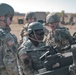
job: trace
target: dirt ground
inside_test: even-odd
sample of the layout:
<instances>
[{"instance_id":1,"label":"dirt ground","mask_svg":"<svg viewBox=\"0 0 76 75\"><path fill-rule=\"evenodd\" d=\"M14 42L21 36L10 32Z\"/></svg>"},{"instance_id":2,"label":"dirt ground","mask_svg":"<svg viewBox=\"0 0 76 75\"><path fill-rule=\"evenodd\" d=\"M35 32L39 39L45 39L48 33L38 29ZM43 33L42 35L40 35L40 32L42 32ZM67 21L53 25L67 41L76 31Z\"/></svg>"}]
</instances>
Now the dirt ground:
<instances>
[{"instance_id":1,"label":"dirt ground","mask_svg":"<svg viewBox=\"0 0 76 75\"><path fill-rule=\"evenodd\" d=\"M18 39L19 42L20 39L20 35L19 37L20 33L20 32L22 28L24 25L22 24L11 24L10 28L11 26L11 33L12 33L16 35ZM72 36L75 31L76 33L76 25L61 25L64 26L68 28L69 28L69 30Z\"/></svg>"}]
</instances>

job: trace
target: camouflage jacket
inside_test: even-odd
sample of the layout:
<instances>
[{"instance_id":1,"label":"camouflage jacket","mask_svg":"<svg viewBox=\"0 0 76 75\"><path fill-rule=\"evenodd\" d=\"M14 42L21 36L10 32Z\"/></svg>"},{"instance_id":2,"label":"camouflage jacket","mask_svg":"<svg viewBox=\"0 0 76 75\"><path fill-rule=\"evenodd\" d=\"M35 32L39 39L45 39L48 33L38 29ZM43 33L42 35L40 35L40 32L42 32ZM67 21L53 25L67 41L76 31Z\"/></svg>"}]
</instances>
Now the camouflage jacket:
<instances>
[{"instance_id":1,"label":"camouflage jacket","mask_svg":"<svg viewBox=\"0 0 76 75\"><path fill-rule=\"evenodd\" d=\"M6 68L6 72L9 73L7 75L12 75L13 73L14 75L19 75L19 72L18 72L18 66L17 66L17 48L18 48L18 42L17 42L17 39L15 39L16 38L15 35L12 35L11 33L0 27L0 41L1 41L1 44L0 47L2 47L3 53L2 55L3 58L2 59L4 66ZM1 55L0 55L1 56ZM1 59L0 59L1 60ZM1 62L1 61L0 62Z\"/></svg>"},{"instance_id":2,"label":"camouflage jacket","mask_svg":"<svg viewBox=\"0 0 76 75\"><path fill-rule=\"evenodd\" d=\"M43 54L47 51L42 51L40 50L36 51L36 49L40 48L41 47L46 45L42 42L40 43L39 44L37 47L34 46L32 42L28 39L28 41L27 42L23 42L19 49L20 49L18 54L19 54L20 59L22 64L21 63L22 67L22 70L23 68L24 72L28 69L30 69L32 65L32 69L36 70L37 72L38 70L39 69L41 68L44 67L41 60L38 58L43 55L41 54ZM28 62L30 63L28 64L27 65L23 63L23 60L26 55L27 55L31 56L31 60L29 57L29 61L31 61L32 58L32 62ZM31 63L32 63L32 64L31 65ZM30 67L29 68L29 66L30 66ZM35 49L35 50L34 50L34 49Z\"/></svg>"},{"instance_id":3,"label":"camouflage jacket","mask_svg":"<svg viewBox=\"0 0 76 75\"><path fill-rule=\"evenodd\" d=\"M60 47L62 42L66 42L68 43L64 45L68 45L69 43L69 45L73 43L73 40L70 33L68 29L64 27L59 27L59 28L54 30L54 31L49 32L45 40L46 40L46 45L50 45L51 44L53 46L59 46L60 44Z\"/></svg>"},{"instance_id":4,"label":"camouflage jacket","mask_svg":"<svg viewBox=\"0 0 76 75\"><path fill-rule=\"evenodd\" d=\"M22 29L20 33L21 40L24 36L26 36L25 33L27 32L28 24L26 24Z\"/></svg>"}]
</instances>

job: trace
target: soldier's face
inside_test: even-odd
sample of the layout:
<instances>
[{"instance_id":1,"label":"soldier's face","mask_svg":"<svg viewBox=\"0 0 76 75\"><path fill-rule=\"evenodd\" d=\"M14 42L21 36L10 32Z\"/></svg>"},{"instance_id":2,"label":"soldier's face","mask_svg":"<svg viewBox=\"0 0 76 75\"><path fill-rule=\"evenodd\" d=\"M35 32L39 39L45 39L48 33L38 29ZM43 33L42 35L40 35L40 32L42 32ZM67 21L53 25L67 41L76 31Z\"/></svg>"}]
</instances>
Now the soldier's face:
<instances>
[{"instance_id":1,"label":"soldier's face","mask_svg":"<svg viewBox=\"0 0 76 75\"><path fill-rule=\"evenodd\" d=\"M26 22L31 23L35 21L34 18L28 18L28 21Z\"/></svg>"},{"instance_id":2,"label":"soldier's face","mask_svg":"<svg viewBox=\"0 0 76 75\"><path fill-rule=\"evenodd\" d=\"M43 30L39 30L35 32L37 38L35 39L42 41L44 37L44 31Z\"/></svg>"},{"instance_id":3,"label":"soldier's face","mask_svg":"<svg viewBox=\"0 0 76 75\"><path fill-rule=\"evenodd\" d=\"M48 23L48 26L53 29L56 29L58 27L59 23L57 22L55 23Z\"/></svg>"},{"instance_id":4,"label":"soldier's face","mask_svg":"<svg viewBox=\"0 0 76 75\"><path fill-rule=\"evenodd\" d=\"M8 26L9 25L10 25L12 21L12 17L10 16L5 17L7 18L7 22L6 20Z\"/></svg>"},{"instance_id":5,"label":"soldier's face","mask_svg":"<svg viewBox=\"0 0 76 75\"><path fill-rule=\"evenodd\" d=\"M43 41L44 37L44 31L42 30L36 30L35 32L34 30L31 36L31 38L32 38L37 41Z\"/></svg>"},{"instance_id":6,"label":"soldier's face","mask_svg":"<svg viewBox=\"0 0 76 75\"><path fill-rule=\"evenodd\" d=\"M3 26L1 27L6 28L6 23L4 22L5 18L4 16L0 16L0 26Z\"/></svg>"}]
</instances>

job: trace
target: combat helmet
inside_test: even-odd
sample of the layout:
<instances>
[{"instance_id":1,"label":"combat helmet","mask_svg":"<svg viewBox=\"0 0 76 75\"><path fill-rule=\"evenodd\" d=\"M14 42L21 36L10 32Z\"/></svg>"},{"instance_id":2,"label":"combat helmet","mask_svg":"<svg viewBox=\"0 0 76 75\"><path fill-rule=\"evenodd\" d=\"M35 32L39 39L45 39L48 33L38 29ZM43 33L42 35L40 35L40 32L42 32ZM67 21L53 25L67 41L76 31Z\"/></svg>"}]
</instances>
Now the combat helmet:
<instances>
[{"instance_id":1,"label":"combat helmet","mask_svg":"<svg viewBox=\"0 0 76 75\"><path fill-rule=\"evenodd\" d=\"M9 15L13 17L14 13L14 9L9 5L4 3L1 3L0 6L0 16L5 16Z\"/></svg>"},{"instance_id":2,"label":"combat helmet","mask_svg":"<svg viewBox=\"0 0 76 75\"><path fill-rule=\"evenodd\" d=\"M34 20L36 20L36 16L34 12L29 12L25 15L25 19L28 20L28 18L34 18Z\"/></svg>"},{"instance_id":3,"label":"combat helmet","mask_svg":"<svg viewBox=\"0 0 76 75\"><path fill-rule=\"evenodd\" d=\"M27 32L28 32L29 35L32 31L39 30L43 30L43 25L41 23L37 22L33 22L29 24Z\"/></svg>"},{"instance_id":4,"label":"combat helmet","mask_svg":"<svg viewBox=\"0 0 76 75\"><path fill-rule=\"evenodd\" d=\"M55 13L51 13L53 14L48 14L46 18L46 23L51 23L60 22L60 17Z\"/></svg>"}]
</instances>

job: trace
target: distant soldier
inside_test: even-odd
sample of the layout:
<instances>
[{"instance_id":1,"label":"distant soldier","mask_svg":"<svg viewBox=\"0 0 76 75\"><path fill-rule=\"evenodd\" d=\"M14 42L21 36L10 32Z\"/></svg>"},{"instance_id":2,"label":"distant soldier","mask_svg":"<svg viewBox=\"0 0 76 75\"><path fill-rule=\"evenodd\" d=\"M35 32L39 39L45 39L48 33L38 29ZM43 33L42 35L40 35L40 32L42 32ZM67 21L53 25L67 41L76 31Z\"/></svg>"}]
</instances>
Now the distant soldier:
<instances>
[{"instance_id":1,"label":"distant soldier","mask_svg":"<svg viewBox=\"0 0 76 75\"><path fill-rule=\"evenodd\" d=\"M17 62L17 50L18 44L16 36L10 33L10 29L11 30L9 26L11 24L13 16L14 16L14 10L10 5L3 3L1 3L0 6L0 75L19 75L18 67Z\"/></svg>"},{"instance_id":2,"label":"distant soldier","mask_svg":"<svg viewBox=\"0 0 76 75\"><path fill-rule=\"evenodd\" d=\"M63 15L61 18L61 24L65 24L64 17Z\"/></svg>"},{"instance_id":3,"label":"distant soldier","mask_svg":"<svg viewBox=\"0 0 76 75\"><path fill-rule=\"evenodd\" d=\"M56 46L60 49L58 49L60 53L61 51L60 52L61 48L62 48L73 43L73 41L70 33L68 29L64 27L61 27L59 26L60 18L57 14L54 13L52 14L47 15L46 20L46 25L53 30L51 32L50 30L46 38L46 45L50 44L54 46L55 47Z\"/></svg>"},{"instance_id":4,"label":"distant soldier","mask_svg":"<svg viewBox=\"0 0 76 75\"><path fill-rule=\"evenodd\" d=\"M27 31L29 24L36 21L36 17L34 12L28 12L25 16L26 22L27 22L23 28L22 29L20 33L20 40L22 43L23 39L27 40L27 37L24 36L27 36Z\"/></svg>"},{"instance_id":5,"label":"distant soldier","mask_svg":"<svg viewBox=\"0 0 76 75\"><path fill-rule=\"evenodd\" d=\"M39 59L40 57L41 55L42 57L42 53L43 54L47 51L45 50L36 50L39 49L41 47L45 46L45 44L43 42L44 34L44 30L42 29L44 29L42 24L38 22L34 22L29 24L27 32L28 32L28 39L25 43L25 40L21 45L19 49L19 57L21 61L21 65L23 65L21 67L24 74L27 75L33 75L37 74L39 69L44 68L43 62Z\"/></svg>"},{"instance_id":6,"label":"distant soldier","mask_svg":"<svg viewBox=\"0 0 76 75\"><path fill-rule=\"evenodd\" d=\"M69 24L73 24L72 25L74 24L73 17L74 16L69 16Z\"/></svg>"}]
</instances>

